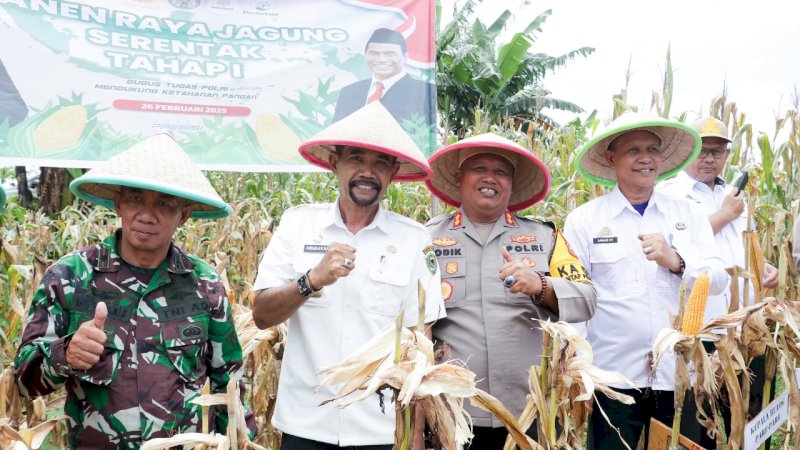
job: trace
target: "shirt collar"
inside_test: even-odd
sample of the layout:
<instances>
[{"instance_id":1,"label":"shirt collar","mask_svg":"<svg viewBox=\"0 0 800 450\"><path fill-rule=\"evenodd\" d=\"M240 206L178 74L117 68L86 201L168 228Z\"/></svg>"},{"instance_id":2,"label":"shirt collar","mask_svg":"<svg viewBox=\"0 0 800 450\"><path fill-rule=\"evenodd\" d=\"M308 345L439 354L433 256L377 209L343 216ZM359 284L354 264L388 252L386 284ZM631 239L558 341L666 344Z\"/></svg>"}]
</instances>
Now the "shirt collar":
<instances>
[{"instance_id":1,"label":"shirt collar","mask_svg":"<svg viewBox=\"0 0 800 450\"><path fill-rule=\"evenodd\" d=\"M452 216L450 229L464 228L466 221L471 222L460 207ZM501 222L503 227L510 228L515 228L519 226L515 217L509 210L506 210L503 216L499 217L497 221Z\"/></svg>"},{"instance_id":2,"label":"shirt collar","mask_svg":"<svg viewBox=\"0 0 800 450\"><path fill-rule=\"evenodd\" d=\"M342 229L348 229L344 223L339 206L340 197L337 197L336 201L332 203L326 216L324 221L320 223L322 228L326 228L331 226L335 226ZM389 232L388 227L388 213L379 204L378 211L370 224L363 229L377 228L387 233Z\"/></svg>"},{"instance_id":3,"label":"shirt collar","mask_svg":"<svg viewBox=\"0 0 800 450\"><path fill-rule=\"evenodd\" d=\"M401 71L401 72L393 76L383 80L377 80L373 75L370 86L370 92L375 92L375 86L378 81L381 81L384 87L383 91L384 93L392 87L396 83L407 74L405 71Z\"/></svg>"},{"instance_id":4,"label":"shirt collar","mask_svg":"<svg viewBox=\"0 0 800 450\"><path fill-rule=\"evenodd\" d=\"M117 272L121 264L127 264L119 256L117 249L117 245L122 233L122 229L118 229L115 233L109 236L99 244L99 251L95 268L98 272ZM160 266L166 265L167 270L172 273L181 274L189 273L193 271L194 265L188 257L186 252L171 242L166 259Z\"/></svg>"},{"instance_id":5,"label":"shirt collar","mask_svg":"<svg viewBox=\"0 0 800 450\"><path fill-rule=\"evenodd\" d=\"M624 211L629 210L637 215L640 215L633 207L628 199L626 198L617 185L609 194L609 209L618 215ZM647 200L648 204L647 209L654 208L658 209L658 201L660 194L654 189L649 199Z\"/></svg>"}]
</instances>

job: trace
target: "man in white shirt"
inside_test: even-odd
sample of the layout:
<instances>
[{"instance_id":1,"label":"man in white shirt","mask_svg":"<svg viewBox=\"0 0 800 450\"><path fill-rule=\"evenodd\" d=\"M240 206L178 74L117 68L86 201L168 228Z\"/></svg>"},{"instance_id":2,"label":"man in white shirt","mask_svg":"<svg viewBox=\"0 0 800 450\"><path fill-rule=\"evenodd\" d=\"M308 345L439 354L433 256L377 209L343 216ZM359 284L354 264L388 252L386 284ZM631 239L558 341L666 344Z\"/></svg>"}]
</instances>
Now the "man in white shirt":
<instances>
[{"instance_id":1,"label":"man in white shirt","mask_svg":"<svg viewBox=\"0 0 800 450\"><path fill-rule=\"evenodd\" d=\"M643 430L647 449L647 434L651 417L671 425L674 414L675 357L663 358L656 368L652 368L652 350L655 339L660 330L671 327L670 317L677 315L679 307L678 290L684 276L689 289L701 273L708 272L711 279L710 293L721 293L729 281L722 260L717 256L713 235L707 217L691 202L661 194L654 190L657 179L670 176L685 166L700 150L700 138L694 130L680 123L627 112L611 123L608 128L581 148L578 160L580 173L596 183L616 187L610 192L579 207L567 216L563 233L591 277L597 292L597 309L593 318L587 322L587 336L593 348L595 364L602 369L620 372L633 382L637 390L624 386L613 386L616 390L632 396L637 403L625 405L598 393L588 432L588 448L593 449L624 448L620 436L630 448L635 448ZM607 424L599 408L607 414L614 428Z\"/></svg>"},{"instance_id":2,"label":"man in white shirt","mask_svg":"<svg viewBox=\"0 0 800 450\"><path fill-rule=\"evenodd\" d=\"M718 252L726 267L745 266L745 254L742 233L747 230L747 215L745 207L745 194L739 191L736 186L728 186L720 176L724 169L730 152L727 126L717 118L707 117L692 124L703 140L699 156L673 178L659 183L657 191L697 203L708 216L716 241ZM692 419L696 411L694 403L686 403L681 433L705 448L713 448L717 443L707 435L704 428L697 421ZM760 412L765 378L764 356L753 358L750 368L754 375L750 392L750 413L751 418ZM707 322L728 313L731 302L731 289L726 289L720 294L709 298L703 322ZM765 262L762 283L765 288L776 288L778 281L778 271L770 262ZM726 425L730 424L730 410L723 402L721 406ZM753 303L755 295L750 283L749 304ZM706 347L710 354L715 350L713 343L707 342ZM741 280L738 292L744 292Z\"/></svg>"},{"instance_id":3,"label":"man in white shirt","mask_svg":"<svg viewBox=\"0 0 800 450\"><path fill-rule=\"evenodd\" d=\"M421 224L381 208L380 203L391 180L424 180L432 172L422 153L382 105L376 102L324 130L300 147L300 154L311 163L330 169L338 178L339 195L335 203L298 206L285 211L262 259L254 286L256 293L253 314L255 322L262 329L288 320L288 334L278 389L273 425L283 432L282 449L350 449L390 450L394 441L395 415L389 398L376 397L339 410L337 400L320 407L321 402L334 398L341 386L324 386L315 390L320 381L316 369L339 362L394 322L400 313L407 328L416 325L418 318L418 279L426 289L426 323L445 315L438 266L430 236Z\"/></svg>"},{"instance_id":4,"label":"man in white shirt","mask_svg":"<svg viewBox=\"0 0 800 450\"><path fill-rule=\"evenodd\" d=\"M406 120L411 120L420 125L435 125L435 86L430 83L415 79L405 71L405 65L408 51L402 33L381 27L373 32L365 47L365 57L367 65L372 73L371 78L355 82L341 89L334 112L333 123L338 121L370 103L377 101L383 104L402 126Z\"/></svg>"}]
</instances>

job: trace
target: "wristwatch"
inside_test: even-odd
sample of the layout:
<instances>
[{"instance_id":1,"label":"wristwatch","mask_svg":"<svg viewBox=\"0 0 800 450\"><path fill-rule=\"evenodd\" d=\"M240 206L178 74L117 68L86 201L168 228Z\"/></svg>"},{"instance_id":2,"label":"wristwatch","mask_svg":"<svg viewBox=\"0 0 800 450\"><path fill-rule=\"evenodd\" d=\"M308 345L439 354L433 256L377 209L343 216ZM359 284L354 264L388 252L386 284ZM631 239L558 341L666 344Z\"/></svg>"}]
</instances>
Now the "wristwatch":
<instances>
[{"instance_id":1,"label":"wristwatch","mask_svg":"<svg viewBox=\"0 0 800 450\"><path fill-rule=\"evenodd\" d=\"M310 270L297 279L298 290L300 294L307 298L312 296L320 290L314 290L311 285L309 281L308 275L310 272Z\"/></svg>"}]
</instances>

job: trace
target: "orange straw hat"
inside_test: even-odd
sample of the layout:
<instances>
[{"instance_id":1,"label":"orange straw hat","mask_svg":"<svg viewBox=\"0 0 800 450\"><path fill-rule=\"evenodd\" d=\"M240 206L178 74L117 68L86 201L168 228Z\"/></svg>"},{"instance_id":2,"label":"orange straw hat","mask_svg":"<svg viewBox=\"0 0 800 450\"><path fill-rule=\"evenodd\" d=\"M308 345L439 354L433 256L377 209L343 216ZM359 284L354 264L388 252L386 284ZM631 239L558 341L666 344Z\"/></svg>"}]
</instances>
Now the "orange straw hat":
<instances>
[{"instance_id":1,"label":"orange straw hat","mask_svg":"<svg viewBox=\"0 0 800 450\"><path fill-rule=\"evenodd\" d=\"M69 189L79 198L114 209L114 199L121 186L133 187L160 192L189 200L192 210L190 218L219 218L227 216L232 212L232 208L221 198L210 183L171 135L163 133L153 136L114 156L70 183Z\"/></svg>"},{"instance_id":2,"label":"orange straw hat","mask_svg":"<svg viewBox=\"0 0 800 450\"><path fill-rule=\"evenodd\" d=\"M455 174L465 160L477 154L495 154L507 160L514 166L513 191L510 197L508 209L514 211L526 208L545 198L551 185L551 176L546 166L527 149L503 137L491 133L487 133L465 139L440 149L430 157L429 162L434 173L433 177L426 181L431 192L446 203L458 207L462 201L459 187L456 181Z\"/></svg>"},{"instance_id":3,"label":"orange straw hat","mask_svg":"<svg viewBox=\"0 0 800 450\"><path fill-rule=\"evenodd\" d=\"M423 153L386 108L379 102L373 102L331 125L300 145L299 152L311 164L330 170L329 158L336 146L351 146L395 156L400 164L400 168L392 181L423 181L433 174Z\"/></svg>"}]
</instances>

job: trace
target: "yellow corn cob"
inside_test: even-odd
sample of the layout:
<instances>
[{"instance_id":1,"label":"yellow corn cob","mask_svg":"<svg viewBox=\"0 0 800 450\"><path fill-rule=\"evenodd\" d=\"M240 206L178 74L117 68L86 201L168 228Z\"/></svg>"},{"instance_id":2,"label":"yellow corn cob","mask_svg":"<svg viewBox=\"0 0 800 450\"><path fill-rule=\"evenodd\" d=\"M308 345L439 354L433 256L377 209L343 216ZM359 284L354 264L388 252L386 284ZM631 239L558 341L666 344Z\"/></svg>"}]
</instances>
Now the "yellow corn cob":
<instances>
[{"instance_id":1,"label":"yellow corn cob","mask_svg":"<svg viewBox=\"0 0 800 450\"><path fill-rule=\"evenodd\" d=\"M704 272L696 279L691 291L690 295L683 313L682 324L681 328L684 335L691 336L696 335L699 331L702 324L707 303L710 283L710 278L708 273Z\"/></svg>"},{"instance_id":2,"label":"yellow corn cob","mask_svg":"<svg viewBox=\"0 0 800 450\"><path fill-rule=\"evenodd\" d=\"M81 105L71 105L62 107L51 114L39 124L33 132L33 137L37 153L43 153L68 147L75 145L78 141L84 130L88 121L88 113L85 107Z\"/></svg>"},{"instance_id":3,"label":"yellow corn cob","mask_svg":"<svg viewBox=\"0 0 800 450\"><path fill-rule=\"evenodd\" d=\"M260 115L256 120L255 132L260 146L263 153L271 157L287 162L304 162L297 151L301 141L293 131L277 115L264 113Z\"/></svg>"}]
</instances>

